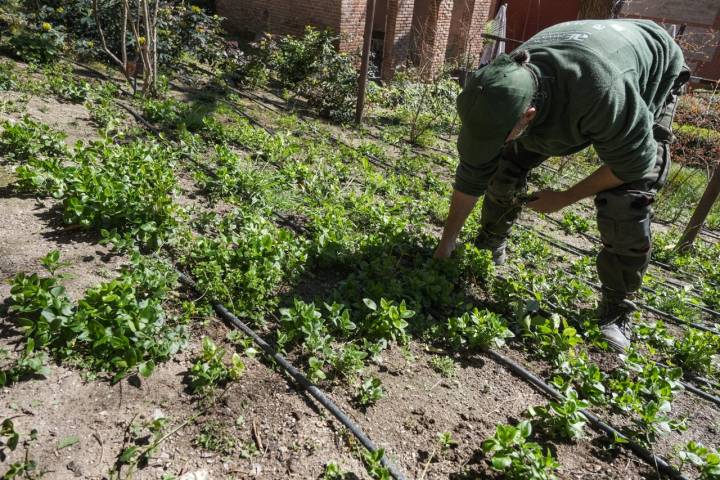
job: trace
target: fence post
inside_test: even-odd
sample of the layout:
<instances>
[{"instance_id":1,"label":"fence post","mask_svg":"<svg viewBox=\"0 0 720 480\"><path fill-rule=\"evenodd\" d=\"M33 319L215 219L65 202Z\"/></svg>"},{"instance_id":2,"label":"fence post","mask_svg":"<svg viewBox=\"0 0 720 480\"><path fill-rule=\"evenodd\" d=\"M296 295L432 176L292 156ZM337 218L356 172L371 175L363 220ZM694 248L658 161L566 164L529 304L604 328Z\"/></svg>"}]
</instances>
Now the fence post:
<instances>
[{"instance_id":1,"label":"fence post","mask_svg":"<svg viewBox=\"0 0 720 480\"><path fill-rule=\"evenodd\" d=\"M367 4L366 19L366 26L364 36L364 41L361 65L358 80L358 92L355 116L355 123L361 124L363 114L367 81L368 72L374 20L375 10L375 0L368 0Z\"/></svg>"},{"instance_id":2,"label":"fence post","mask_svg":"<svg viewBox=\"0 0 720 480\"><path fill-rule=\"evenodd\" d=\"M683 234L676 247L676 251L686 251L693 243L704 223L713 205L720 194L720 164L716 165L712 176L709 181L704 193L697 206Z\"/></svg>"}]
</instances>

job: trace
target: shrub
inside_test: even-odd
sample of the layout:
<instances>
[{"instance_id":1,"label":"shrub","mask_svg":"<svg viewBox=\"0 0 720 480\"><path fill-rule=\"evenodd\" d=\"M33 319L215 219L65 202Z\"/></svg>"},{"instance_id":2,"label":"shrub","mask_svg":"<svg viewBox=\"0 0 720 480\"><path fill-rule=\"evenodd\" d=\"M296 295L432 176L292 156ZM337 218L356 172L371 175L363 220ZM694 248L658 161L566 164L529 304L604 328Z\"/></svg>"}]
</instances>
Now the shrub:
<instances>
[{"instance_id":1,"label":"shrub","mask_svg":"<svg viewBox=\"0 0 720 480\"><path fill-rule=\"evenodd\" d=\"M52 63L58 60L64 49L65 43L65 34L56 27L47 22L43 22L38 25L22 30L10 39L9 44L14 54L23 61L30 63Z\"/></svg>"},{"instance_id":2,"label":"shrub","mask_svg":"<svg viewBox=\"0 0 720 480\"><path fill-rule=\"evenodd\" d=\"M179 350L185 341L184 327L174 325L167 320L162 306L168 291L173 288L176 277L160 261L148 261L134 255L132 265L124 269L118 278L89 289L78 303L74 304L66 294L60 278L55 273L59 264L59 253L51 252L43 261L51 276L20 273L12 281L10 311L15 314L15 321L34 348L48 350L59 359L79 364L92 372L106 372L112 374L113 380L119 380L136 369L145 377L152 373L157 362L166 360Z\"/></svg>"},{"instance_id":3,"label":"shrub","mask_svg":"<svg viewBox=\"0 0 720 480\"><path fill-rule=\"evenodd\" d=\"M280 87L291 90L307 99L310 107L316 109L320 115L339 121L348 121L352 115L356 93L357 75L351 57L346 54L338 53L335 47L338 38L329 30L321 31L308 26L303 37L284 36L278 39L268 35L255 45L253 51L241 61L238 73L240 81L243 85L256 86L264 85L268 80L276 81Z\"/></svg>"}]
</instances>

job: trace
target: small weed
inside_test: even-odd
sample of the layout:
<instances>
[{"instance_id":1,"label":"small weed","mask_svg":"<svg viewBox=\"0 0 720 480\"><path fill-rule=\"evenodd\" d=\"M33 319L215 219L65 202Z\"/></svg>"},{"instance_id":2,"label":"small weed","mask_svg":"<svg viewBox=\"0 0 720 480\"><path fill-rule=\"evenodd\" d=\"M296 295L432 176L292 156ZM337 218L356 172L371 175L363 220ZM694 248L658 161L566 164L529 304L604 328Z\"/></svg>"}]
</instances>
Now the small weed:
<instances>
[{"instance_id":1,"label":"small weed","mask_svg":"<svg viewBox=\"0 0 720 480\"><path fill-rule=\"evenodd\" d=\"M482 443L482 449L485 455L489 457L491 467L495 470L502 473L508 480L552 480L556 479L554 472L560 465L548 450L544 455L541 448L537 443L528 441L532 432L532 427L530 421L522 421L517 426L507 425L498 425L494 436Z\"/></svg>"},{"instance_id":2,"label":"small weed","mask_svg":"<svg viewBox=\"0 0 720 480\"><path fill-rule=\"evenodd\" d=\"M232 353L230 366L225 364L224 359L226 352L223 348L219 348L209 337L204 337L202 341L202 351L191 367L189 374L191 390L195 393L202 392L216 386L220 386L229 381L239 379L245 368L240 356L236 353Z\"/></svg>"},{"instance_id":3,"label":"small weed","mask_svg":"<svg viewBox=\"0 0 720 480\"><path fill-rule=\"evenodd\" d=\"M367 407L373 405L384 396L384 392L382 388L380 379L376 377L371 377L362 383L357 397L357 401L360 406Z\"/></svg>"},{"instance_id":4,"label":"small weed","mask_svg":"<svg viewBox=\"0 0 720 480\"><path fill-rule=\"evenodd\" d=\"M455 376L455 362L451 357L447 356L435 356L430 359L429 363L433 370L442 375L443 377L448 378Z\"/></svg>"},{"instance_id":5,"label":"small weed","mask_svg":"<svg viewBox=\"0 0 720 480\"><path fill-rule=\"evenodd\" d=\"M224 423L215 420L211 420L204 424L195 440L196 445L206 450L216 452L227 455L234 452L238 443L236 438L228 430Z\"/></svg>"}]
</instances>

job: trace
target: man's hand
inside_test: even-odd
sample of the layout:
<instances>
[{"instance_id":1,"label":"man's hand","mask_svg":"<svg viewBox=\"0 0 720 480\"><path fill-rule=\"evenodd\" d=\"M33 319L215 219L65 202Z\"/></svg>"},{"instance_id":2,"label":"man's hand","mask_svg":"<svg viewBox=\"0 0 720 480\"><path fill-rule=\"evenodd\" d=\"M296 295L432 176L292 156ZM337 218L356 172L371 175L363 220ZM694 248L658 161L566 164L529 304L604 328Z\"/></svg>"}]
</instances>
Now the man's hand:
<instances>
[{"instance_id":1,"label":"man's hand","mask_svg":"<svg viewBox=\"0 0 720 480\"><path fill-rule=\"evenodd\" d=\"M450 243L441 241L435 251L433 258L438 259L446 259L450 257L455 248L455 242Z\"/></svg>"},{"instance_id":2,"label":"man's hand","mask_svg":"<svg viewBox=\"0 0 720 480\"><path fill-rule=\"evenodd\" d=\"M538 213L551 213L556 212L573 203L572 199L566 191L541 190L532 194L536 199L528 203L527 206Z\"/></svg>"}]
</instances>

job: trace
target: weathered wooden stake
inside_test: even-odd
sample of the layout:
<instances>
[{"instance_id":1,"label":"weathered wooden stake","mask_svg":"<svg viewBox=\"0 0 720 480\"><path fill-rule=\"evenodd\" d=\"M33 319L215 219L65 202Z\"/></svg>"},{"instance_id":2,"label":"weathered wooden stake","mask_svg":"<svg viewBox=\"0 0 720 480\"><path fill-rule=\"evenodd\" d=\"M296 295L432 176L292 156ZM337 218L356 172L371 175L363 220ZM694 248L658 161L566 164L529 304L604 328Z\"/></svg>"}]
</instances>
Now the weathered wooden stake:
<instances>
[{"instance_id":1,"label":"weathered wooden stake","mask_svg":"<svg viewBox=\"0 0 720 480\"><path fill-rule=\"evenodd\" d=\"M720 194L720 164L715 167L714 172L697 207L692 216L683 234L676 247L676 250L681 252L687 250L693 243L704 223L712 207Z\"/></svg>"},{"instance_id":2,"label":"weathered wooden stake","mask_svg":"<svg viewBox=\"0 0 720 480\"><path fill-rule=\"evenodd\" d=\"M369 64L373 28L375 11L375 0L368 0L367 7L363 51L360 71L358 81L358 92L356 108L355 121L358 124L362 122Z\"/></svg>"}]
</instances>

